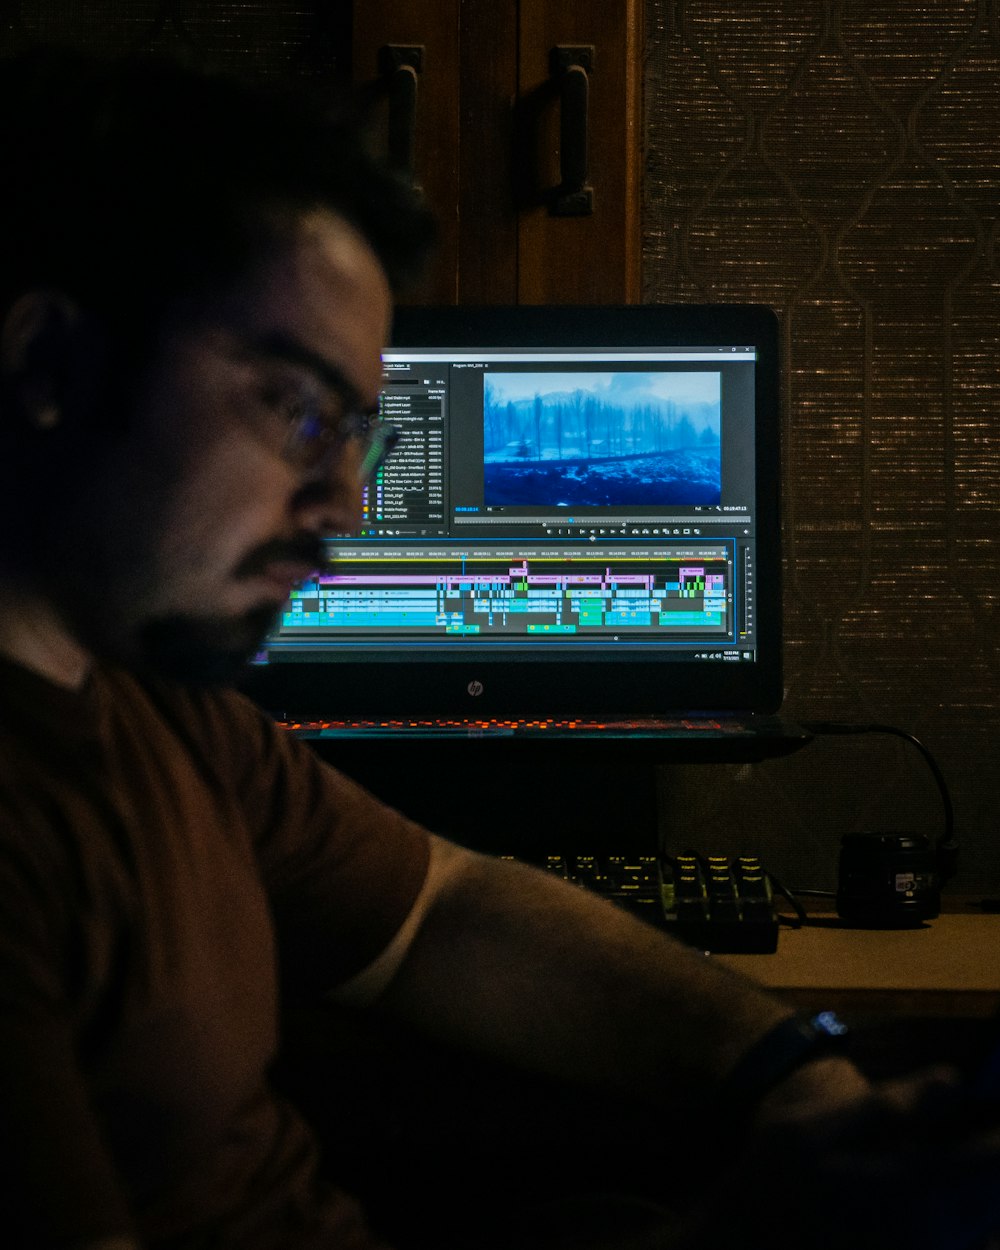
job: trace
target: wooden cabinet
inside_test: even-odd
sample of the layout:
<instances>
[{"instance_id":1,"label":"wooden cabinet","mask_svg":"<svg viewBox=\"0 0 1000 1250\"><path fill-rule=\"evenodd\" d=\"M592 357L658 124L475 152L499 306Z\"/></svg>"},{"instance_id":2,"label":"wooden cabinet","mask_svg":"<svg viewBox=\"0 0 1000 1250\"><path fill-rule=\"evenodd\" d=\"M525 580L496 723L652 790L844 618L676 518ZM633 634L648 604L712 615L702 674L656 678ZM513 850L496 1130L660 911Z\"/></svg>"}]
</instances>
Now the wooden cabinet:
<instances>
[{"instance_id":1,"label":"wooden cabinet","mask_svg":"<svg viewBox=\"0 0 1000 1250\"><path fill-rule=\"evenodd\" d=\"M640 294L641 0L365 0L354 5L352 63L356 82L382 81L380 124L386 144L392 131L397 152L412 146L413 172L441 221L442 243L435 269L419 296L421 302L480 304L515 303L635 303ZM414 95L412 145L399 137Z\"/></svg>"}]
</instances>

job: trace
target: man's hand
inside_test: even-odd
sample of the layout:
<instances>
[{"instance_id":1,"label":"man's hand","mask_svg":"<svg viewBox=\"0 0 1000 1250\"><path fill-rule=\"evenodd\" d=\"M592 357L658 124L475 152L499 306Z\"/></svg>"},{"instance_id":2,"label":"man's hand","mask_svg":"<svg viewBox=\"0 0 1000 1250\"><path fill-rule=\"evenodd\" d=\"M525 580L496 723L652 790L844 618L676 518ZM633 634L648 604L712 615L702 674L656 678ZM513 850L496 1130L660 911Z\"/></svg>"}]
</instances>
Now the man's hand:
<instances>
[{"instance_id":1,"label":"man's hand","mask_svg":"<svg viewBox=\"0 0 1000 1250\"><path fill-rule=\"evenodd\" d=\"M755 1115L755 1125L758 1130L767 1131L771 1125L779 1126L788 1122L812 1123L819 1132L824 1126L833 1134L841 1122L851 1122L873 1095L873 1085L853 1063L839 1056L823 1056L794 1070L761 1100Z\"/></svg>"},{"instance_id":2,"label":"man's hand","mask_svg":"<svg viewBox=\"0 0 1000 1250\"><path fill-rule=\"evenodd\" d=\"M778 1237L810 1246L810 1250L990 1250L1000 1244L994 1238L1000 1229L1000 1107L979 1100L949 1069L935 1069L863 1089L847 1063L833 1059L806 1066L764 1100L746 1148L728 1176L719 1177L709 1209L697 1211L677 1244L679 1250L707 1250L724 1244L764 1250ZM724 1206L716 1200L720 1189L727 1195Z\"/></svg>"}]
</instances>

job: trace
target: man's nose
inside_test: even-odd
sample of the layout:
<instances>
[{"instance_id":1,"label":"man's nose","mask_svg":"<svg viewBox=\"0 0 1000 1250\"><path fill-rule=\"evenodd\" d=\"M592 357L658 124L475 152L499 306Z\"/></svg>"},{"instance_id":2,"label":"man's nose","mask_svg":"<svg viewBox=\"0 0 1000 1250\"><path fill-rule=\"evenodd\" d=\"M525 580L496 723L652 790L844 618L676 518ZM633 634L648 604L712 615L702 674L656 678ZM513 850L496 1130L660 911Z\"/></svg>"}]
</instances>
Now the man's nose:
<instances>
[{"instance_id":1,"label":"man's nose","mask_svg":"<svg viewBox=\"0 0 1000 1250\"><path fill-rule=\"evenodd\" d=\"M360 479L361 454L351 443L336 448L310 473L295 498L294 505L297 522L310 532L325 534L356 533L361 526L364 484Z\"/></svg>"}]
</instances>

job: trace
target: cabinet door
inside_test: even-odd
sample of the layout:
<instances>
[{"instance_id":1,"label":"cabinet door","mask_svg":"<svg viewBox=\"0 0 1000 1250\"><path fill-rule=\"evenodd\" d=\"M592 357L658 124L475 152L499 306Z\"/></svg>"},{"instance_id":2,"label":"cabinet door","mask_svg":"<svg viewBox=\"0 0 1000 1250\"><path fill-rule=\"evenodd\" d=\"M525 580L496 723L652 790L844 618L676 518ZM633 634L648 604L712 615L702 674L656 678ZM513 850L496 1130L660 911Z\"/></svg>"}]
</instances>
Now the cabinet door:
<instances>
[{"instance_id":1,"label":"cabinet door","mask_svg":"<svg viewBox=\"0 0 1000 1250\"><path fill-rule=\"evenodd\" d=\"M400 105L394 122L389 121L390 76L399 60L408 58L418 67L407 72L416 96L412 142L414 175L440 218L442 239L436 265L419 296L421 302L470 303L613 303L637 301L640 287L641 0L367 0L354 6L353 73L359 83L382 78L386 99L381 108L385 143L392 125L398 138Z\"/></svg>"},{"instance_id":2,"label":"cabinet door","mask_svg":"<svg viewBox=\"0 0 1000 1250\"><path fill-rule=\"evenodd\" d=\"M459 17L462 6L459 0L358 0L353 6L352 75L356 85L376 88L378 97L375 109L374 143L391 148L391 131L406 123L405 83L394 81L405 76L410 61L413 106L412 162L414 175L437 215L442 236L435 266L420 290L420 300L426 303L456 303L458 296L458 236L459 162L461 138L458 72L460 61Z\"/></svg>"}]
</instances>

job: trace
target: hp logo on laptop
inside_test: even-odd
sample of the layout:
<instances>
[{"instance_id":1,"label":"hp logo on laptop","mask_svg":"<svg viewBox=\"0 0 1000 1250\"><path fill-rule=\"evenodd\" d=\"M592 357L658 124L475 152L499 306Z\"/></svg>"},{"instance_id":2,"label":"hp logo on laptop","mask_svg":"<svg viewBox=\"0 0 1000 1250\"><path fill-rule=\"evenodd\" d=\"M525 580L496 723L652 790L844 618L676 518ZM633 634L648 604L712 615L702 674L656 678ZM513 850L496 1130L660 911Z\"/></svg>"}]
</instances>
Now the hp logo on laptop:
<instances>
[{"instance_id":1,"label":"hp logo on laptop","mask_svg":"<svg viewBox=\"0 0 1000 1250\"><path fill-rule=\"evenodd\" d=\"M482 695L484 691L484 687L482 682L478 680L468 682L467 689L468 694L474 698Z\"/></svg>"}]
</instances>

